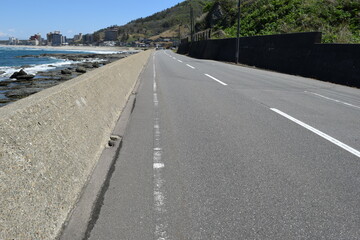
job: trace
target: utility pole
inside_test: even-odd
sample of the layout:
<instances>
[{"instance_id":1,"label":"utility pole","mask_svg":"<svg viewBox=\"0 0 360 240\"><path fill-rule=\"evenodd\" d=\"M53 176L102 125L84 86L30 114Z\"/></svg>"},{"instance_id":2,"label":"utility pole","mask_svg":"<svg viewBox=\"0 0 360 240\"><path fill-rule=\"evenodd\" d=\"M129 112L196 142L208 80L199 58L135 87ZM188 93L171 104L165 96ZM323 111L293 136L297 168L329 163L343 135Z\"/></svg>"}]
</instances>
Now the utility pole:
<instances>
[{"instance_id":1,"label":"utility pole","mask_svg":"<svg viewBox=\"0 0 360 240\"><path fill-rule=\"evenodd\" d=\"M242 1L238 0L238 17L237 30L236 47L236 63L239 63L239 56L240 40L240 2Z\"/></svg>"},{"instance_id":2,"label":"utility pole","mask_svg":"<svg viewBox=\"0 0 360 240\"><path fill-rule=\"evenodd\" d=\"M190 4L190 24L191 38L191 42L195 41L194 40L194 19L193 8Z\"/></svg>"}]
</instances>

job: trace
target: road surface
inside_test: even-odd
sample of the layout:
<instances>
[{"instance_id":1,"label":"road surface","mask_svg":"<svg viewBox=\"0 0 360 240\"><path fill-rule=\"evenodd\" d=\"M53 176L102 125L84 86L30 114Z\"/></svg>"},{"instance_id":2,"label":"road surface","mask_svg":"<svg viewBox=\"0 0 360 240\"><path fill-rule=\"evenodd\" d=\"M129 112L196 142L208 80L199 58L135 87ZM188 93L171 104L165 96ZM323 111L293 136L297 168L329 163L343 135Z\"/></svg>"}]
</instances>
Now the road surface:
<instances>
[{"instance_id":1,"label":"road surface","mask_svg":"<svg viewBox=\"0 0 360 240\"><path fill-rule=\"evenodd\" d=\"M135 108L125 134L121 151L97 221L88 239L157 239L308 239L360 239L360 90L304 78L213 61L194 59L167 51L156 51L142 74Z\"/></svg>"}]
</instances>

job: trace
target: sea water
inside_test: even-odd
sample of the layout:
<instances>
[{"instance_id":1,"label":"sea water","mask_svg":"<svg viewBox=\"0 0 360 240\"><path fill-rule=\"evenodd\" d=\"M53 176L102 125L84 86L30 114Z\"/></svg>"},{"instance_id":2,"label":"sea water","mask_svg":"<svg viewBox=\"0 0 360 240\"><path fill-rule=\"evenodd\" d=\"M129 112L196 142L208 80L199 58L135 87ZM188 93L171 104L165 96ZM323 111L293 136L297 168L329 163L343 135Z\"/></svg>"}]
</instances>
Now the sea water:
<instances>
[{"instance_id":1,"label":"sea water","mask_svg":"<svg viewBox=\"0 0 360 240\"><path fill-rule=\"evenodd\" d=\"M88 51L68 50L46 49L32 48L26 47L22 47L0 46L0 81L3 80L8 79L13 73L22 69L29 74L35 74L40 71L47 71L55 69L63 66L64 67L79 62L72 61L65 59L58 59L51 57L31 57L19 58L19 56L32 55L39 55L49 53L91 53L106 54L117 53L119 52L105 51Z\"/></svg>"}]
</instances>

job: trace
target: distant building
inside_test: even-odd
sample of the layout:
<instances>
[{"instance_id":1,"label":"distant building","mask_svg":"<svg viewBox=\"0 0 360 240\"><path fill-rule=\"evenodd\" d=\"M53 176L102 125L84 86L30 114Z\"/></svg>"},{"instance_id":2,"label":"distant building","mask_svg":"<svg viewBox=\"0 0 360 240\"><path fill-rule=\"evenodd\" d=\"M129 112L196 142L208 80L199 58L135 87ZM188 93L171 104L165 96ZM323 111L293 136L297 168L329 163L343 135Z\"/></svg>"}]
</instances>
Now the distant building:
<instances>
[{"instance_id":1,"label":"distant building","mask_svg":"<svg viewBox=\"0 0 360 240\"><path fill-rule=\"evenodd\" d=\"M18 45L19 44L19 40L17 38L11 37L10 36L8 44L11 45Z\"/></svg>"},{"instance_id":2,"label":"distant building","mask_svg":"<svg viewBox=\"0 0 360 240\"><path fill-rule=\"evenodd\" d=\"M77 34L79 35L74 35L73 41L75 42L79 42L82 41L83 37L82 33Z\"/></svg>"},{"instance_id":3,"label":"distant building","mask_svg":"<svg viewBox=\"0 0 360 240\"><path fill-rule=\"evenodd\" d=\"M52 45L52 37L53 33L51 32L47 34L47 45Z\"/></svg>"},{"instance_id":4,"label":"distant building","mask_svg":"<svg viewBox=\"0 0 360 240\"><path fill-rule=\"evenodd\" d=\"M111 28L113 29L109 29L105 31L105 41L117 41L118 37L118 29L116 28Z\"/></svg>"},{"instance_id":5,"label":"distant building","mask_svg":"<svg viewBox=\"0 0 360 240\"><path fill-rule=\"evenodd\" d=\"M106 41L99 43L99 46L103 46L112 47L116 46L116 42L114 41Z\"/></svg>"},{"instance_id":6,"label":"distant building","mask_svg":"<svg viewBox=\"0 0 360 240\"><path fill-rule=\"evenodd\" d=\"M38 45L42 45L42 39L40 34L38 34L40 33L36 34L32 36L29 38L31 45L35 45L36 46Z\"/></svg>"},{"instance_id":7,"label":"distant building","mask_svg":"<svg viewBox=\"0 0 360 240\"><path fill-rule=\"evenodd\" d=\"M94 40L94 35L92 34L85 34L84 36L83 34L83 39L82 39L84 44L93 44Z\"/></svg>"},{"instance_id":8,"label":"distant building","mask_svg":"<svg viewBox=\"0 0 360 240\"><path fill-rule=\"evenodd\" d=\"M61 39L61 44L64 45L68 45L66 36L63 36L62 34Z\"/></svg>"},{"instance_id":9,"label":"distant building","mask_svg":"<svg viewBox=\"0 0 360 240\"><path fill-rule=\"evenodd\" d=\"M30 40L28 40L27 45L39 46L40 44L39 40L35 38L36 39Z\"/></svg>"},{"instance_id":10,"label":"distant building","mask_svg":"<svg viewBox=\"0 0 360 240\"><path fill-rule=\"evenodd\" d=\"M66 43L66 37L61 34L60 31L54 31L54 33L51 32L47 34L47 45L58 46L60 46Z\"/></svg>"},{"instance_id":11,"label":"distant building","mask_svg":"<svg viewBox=\"0 0 360 240\"><path fill-rule=\"evenodd\" d=\"M62 45L63 41L62 34L61 35L60 31L55 31L52 35L52 46L58 46Z\"/></svg>"}]
</instances>

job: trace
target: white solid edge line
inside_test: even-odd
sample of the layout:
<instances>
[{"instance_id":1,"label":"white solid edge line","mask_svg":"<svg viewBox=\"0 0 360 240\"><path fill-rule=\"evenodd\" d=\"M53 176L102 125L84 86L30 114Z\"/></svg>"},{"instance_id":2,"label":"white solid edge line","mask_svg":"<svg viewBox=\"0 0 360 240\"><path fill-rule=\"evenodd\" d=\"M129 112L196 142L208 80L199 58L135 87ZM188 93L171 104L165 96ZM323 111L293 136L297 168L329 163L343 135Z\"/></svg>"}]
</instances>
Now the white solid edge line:
<instances>
[{"instance_id":1,"label":"white solid edge line","mask_svg":"<svg viewBox=\"0 0 360 240\"><path fill-rule=\"evenodd\" d=\"M187 66L193 69L194 69L196 68L188 64L186 64Z\"/></svg>"},{"instance_id":2,"label":"white solid edge line","mask_svg":"<svg viewBox=\"0 0 360 240\"><path fill-rule=\"evenodd\" d=\"M204 75L216 81L225 86L229 85L223 82L208 74L206 74Z\"/></svg>"},{"instance_id":3,"label":"white solid edge line","mask_svg":"<svg viewBox=\"0 0 360 240\"><path fill-rule=\"evenodd\" d=\"M320 131L301 121L296 119L285 113L279 110L274 108L269 108L273 111L292 121L305 128L320 136L338 146L351 153L356 156L360 158L360 152L357 150L349 146L330 136Z\"/></svg>"},{"instance_id":4,"label":"white solid edge line","mask_svg":"<svg viewBox=\"0 0 360 240\"><path fill-rule=\"evenodd\" d=\"M312 92L306 91L303 92L308 93L309 93L325 99L339 103L341 103L348 106L360 109L360 107L349 103L338 100L324 96L320 94Z\"/></svg>"}]
</instances>

